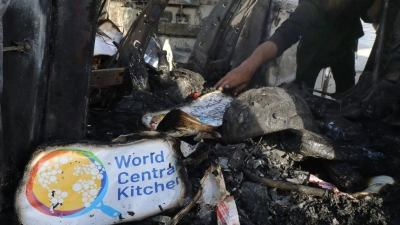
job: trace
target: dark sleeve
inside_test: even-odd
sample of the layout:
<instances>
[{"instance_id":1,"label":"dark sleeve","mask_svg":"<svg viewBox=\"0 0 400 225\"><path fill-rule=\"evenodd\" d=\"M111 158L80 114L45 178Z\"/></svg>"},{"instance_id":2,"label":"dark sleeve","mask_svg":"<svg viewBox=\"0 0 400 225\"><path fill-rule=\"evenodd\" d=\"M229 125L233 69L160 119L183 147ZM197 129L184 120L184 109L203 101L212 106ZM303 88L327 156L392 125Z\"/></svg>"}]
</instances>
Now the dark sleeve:
<instances>
[{"instance_id":1,"label":"dark sleeve","mask_svg":"<svg viewBox=\"0 0 400 225\"><path fill-rule=\"evenodd\" d=\"M299 41L300 37L309 29L319 29L318 24L322 18L320 18L320 13L318 9L317 5L311 2L303 1L303 3L300 3L293 13L289 17L289 18L282 23L280 27L277 28L275 32L268 40L273 42L277 45L278 49L278 56L282 55L285 50L286 50L294 44Z\"/></svg>"},{"instance_id":2,"label":"dark sleeve","mask_svg":"<svg viewBox=\"0 0 400 225\"><path fill-rule=\"evenodd\" d=\"M358 6L356 7L360 9L360 16L362 20L366 23L371 23L375 22L371 20L367 15L367 13L369 9L373 4L375 0L360 0L357 2Z\"/></svg>"}]
</instances>

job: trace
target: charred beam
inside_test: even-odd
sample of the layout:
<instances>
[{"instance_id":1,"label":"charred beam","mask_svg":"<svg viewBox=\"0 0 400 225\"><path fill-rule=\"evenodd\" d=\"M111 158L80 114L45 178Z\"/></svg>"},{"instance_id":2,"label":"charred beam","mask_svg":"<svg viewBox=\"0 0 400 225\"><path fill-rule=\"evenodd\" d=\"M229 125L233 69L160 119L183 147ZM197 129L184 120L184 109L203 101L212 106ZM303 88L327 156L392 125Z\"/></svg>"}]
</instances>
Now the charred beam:
<instances>
[{"instance_id":1,"label":"charred beam","mask_svg":"<svg viewBox=\"0 0 400 225\"><path fill-rule=\"evenodd\" d=\"M96 29L95 25L97 20L100 6L100 1L96 0L68 1L57 0L53 2L53 9L52 40L53 44L50 49L51 59L48 82L48 89L44 130L44 140L51 140L59 139L68 140L77 140L81 139L85 136L86 116L88 100L87 96L90 76L94 45L94 40Z\"/></svg>"},{"instance_id":2,"label":"charred beam","mask_svg":"<svg viewBox=\"0 0 400 225\"><path fill-rule=\"evenodd\" d=\"M162 34L178 36L197 37L200 31L201 27L200 25L181 24L175 23L160 22L158 26L158 33Z\"/></svg>"},{"instance_id":3,"label":"charred beam","mask_svg":"<svg viewBox=\"0 0 400 225\"><path fill-rule=\"evenodd\" d=\"M91 86L95 86L99 88L102 88L122 84L124 79L123 74L127 69L128 68L114 68L110 69L105 69L93 70L90 79L90 84Z\"/></svg>"},{"instance_id":4,"label":"charred beam","mask_svg":"<svg viewBox=\"0 0 400 225\"><path fill-rule=\"evenodd\" d=\"M381 58L382 58L383 45L385 38L385 32L387 24L386 23L387 13L389 4L389 0L384 0L383 12L381 17L381 21L380 23L381 25L379 29L378 36L377 46L375 59L374 66L373 77L373 81L374 83L378 81L379 77L380 67Z\"/></svg>"},{"instance_id":5,"label":"charred beam","mask_svg":"<svg viewBox=\"0 0 400 225\"><path fill-rule=\"evenodd\" d=\"M5 181L4 172L6 160L5 159L4 137L3 134L4 133L2 120L3 116L2 117L1 103L0 105L0 211L2 210L2 206L4 202L3 193L3 189ZM0 2L0 103L2 102L3 86L3 32L3 16L10 2L10 0L6 1L4 1Z\"/></svg>"},{"instance_id":6,"label":"charred beam","mask_svg":"<svg viewBox=\"0 0 400 225\"><path fill-rule=\"evenodd\" d=\"M119 46L118 51L120 56L116 64L120 67L127 67L131 61L131 56L134 51L138 51L143 58L144 52L148 45L151 37L158 25L159 20L161 16L169 2L169 0L150 0L144 9L136 19L133 23L128 31L126 36ZM108 67L113 67L117 65L111 65Z\"/></svg>"}]
</instances>

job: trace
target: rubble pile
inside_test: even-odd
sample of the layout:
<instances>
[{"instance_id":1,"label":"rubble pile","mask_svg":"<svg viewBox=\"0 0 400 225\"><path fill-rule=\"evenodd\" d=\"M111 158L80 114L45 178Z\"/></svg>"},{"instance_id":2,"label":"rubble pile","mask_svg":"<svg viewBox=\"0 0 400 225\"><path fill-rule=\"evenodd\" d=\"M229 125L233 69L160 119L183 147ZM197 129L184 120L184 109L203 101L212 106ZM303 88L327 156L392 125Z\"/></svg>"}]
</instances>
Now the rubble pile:
<instances>
[{"instance_id":1,"label":"rubble pile","mask_svg":"<svg viewBox=\"0 0 400 225\"><path fill-rule=\"evenodd\" d=\"M364 192L369 186L369 179L375 176L386 175L399 180L398 169L399 164L397 148L394 144L388 149L383 148L380 137L396 133L396 128L376 119L372 120L361 116L355 120L348 120L341 117L328 116L320 117L308 109L310 99L301 97L283 88L262 88L249 91L235 98L225 112L222 125L219 129L222 138L204 138L195 148L195 152L183 158L193 193L197 193L201 187L201 180L208 168L213 165L221 166L226 188L235 201L239 218L240 224L396 224L400 219L395 213L398 208L399 185L384 183L377 189L369 193ZM148 129L140 120L146 113L173 109L187 105L194 100L191 92L187 92L186 97L169 95L169 89L165 87L153 92L136 91L130 96L108 108L92 108L89 115L88 135L94 140L109 141L116 137L130 133L138 133ZM199 208L193 207L185 213L177 224L216 224L218 217L214 207ZM287 107L282 99L278 105L273 98L263 98L257 95L266 96L266 92L273 94L277 89L279 93L284 93L302 104L302 108ZM183 142L195 145L199 138L191 136L178 138ZM134 224L157 224L153 217ZM175 210L161 215L172 218L179 212ZM212 90L206 87L202 91L198 88L193 91L204 94ZM307 123L289 123L295 117ZM381 133L373 127L390 128ZM258 101L273 101L262 106ZM273 183L266 183L257 178L268 179ZM249 109L253 110L257 115L249 114ZM266 126L255 126L265 121ZM190 82L199 82L191 78Z\"/></svg>"},{"instance_id":2,"label":"rubble pile","mask_svg":"<svg viewBox=\"0 0 400 225\"><path fill-rule=\"evenodd\" d=\"M166 52L159 49L153 49L156 54L141 57L151 38L132 32L142 24L135 22L124 43L131 48L122 49L121 60L115 60L119 67L127 66L129 73L127 93L121 98L114 98L112 104L94 103L89 109L87 135L90 140L97 141L123 143L135 140L147 140L151 137L162 135L180 141L181 159L186 170L192 196L180 207L165 211L161 209L160 213L129 224L205 224L356 224L400 224L400 217L397 212L400 208L400 149L399 128L396 119L400 111L398 83L382 79L374 83L370 73L365 72L356 86L347 92L329 99L314 95L304 88L288 85L251 89L237 96L214 91L213 87L212 75L204 72L211 68L206 62L212 59L211 42L207 42L207 48L199 44L194 50L195 54L187 64L167 62ZM142 39L138 48L127 45L129 41L136 43L135 38ZM207 60L197 62L195 57L205 57L209 53ZM150 4L143 11L153 9L154 5ZM136 21L144 20L142 13ZM211 15L206 22L213 22ZM121 218L119 222L124 223L127 219ZM154 13L154 21L160 18ZM217 118L218 123L209 123ZM207 37L207 33L202 33L203 38ZM200 64L206 68L197 68Z\"/></svg>"},{"instance_id":3,"label":"rubble pile","mask_svg":"<svg viewBox=\"0 0 400 225\"><path fill-rule=\"evenodd\" d=\"M87 120L86 139L73 143L53 142L38 146L27 165L15 194L15 216L20 224L105 224L174 225L179 224L202 225L329 224L400 224L400 129L398 120L400 114L399 67L394 62L399 61L398 53L400 14L393 23L393 30L384 31L385 21L381 26L380 45L374 71L366 69L355 87L344 93L332 94L318 91L329 98L315 96L310 89L290 84L280 84L289 77L276 79L282 73L289 73L293 65L283 68L288 61L293 61L290 55L282 56L279 63L267 63L260 67L248 89L236 97L227 87L223 92L214 88L215 82L243 61L296 7L298 1L290 0L263 1L241 0L222 1L184 0L109 1L103 0L96 31L92 70L89 83ZM123 15L119 20L132 23L116 25L110 18ZM383 32L392 37L383 46ZM122 8L118 14L108 10L118 6Z\"/></svg>"}]
</instances>

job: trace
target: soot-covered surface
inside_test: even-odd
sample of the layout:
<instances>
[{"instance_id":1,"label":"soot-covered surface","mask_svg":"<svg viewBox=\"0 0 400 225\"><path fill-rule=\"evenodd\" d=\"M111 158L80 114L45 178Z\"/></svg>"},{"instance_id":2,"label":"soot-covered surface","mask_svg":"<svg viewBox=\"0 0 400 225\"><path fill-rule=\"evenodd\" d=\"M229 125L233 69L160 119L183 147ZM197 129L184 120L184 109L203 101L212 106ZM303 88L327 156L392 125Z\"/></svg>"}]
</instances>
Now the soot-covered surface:
<instances>
[{"instance_id":1,"label":"soot-covered surface","mask_svg":"<svg viewBox=\"0 0 400 225\"><path fill-rule=\"evenodd\" d=\"M194 193L198 191L200 179L212 163L220 163L223 169L224 177L227 189L234 197L237 205L241 224L393 224L400 224L400 218L398 214L400 208L400 189L398 185L389 186L379 195L373 195L357 200L331 193L322 198L268 187L248 179L241 171L241 167L247 168L260 176L305 185L314 186L307 181L311 173L326 181L333 183L338 186L331 177L327 160L311 158L307 158L299 153L285 150L286 136L279 133L273 133L247 140L231 147L222 141L210 140L201 144L197 151L184 160ZM109 141L116 136L147 130L140 120L145 112L151 112L174 108L189 103L192 99L189 95L194 92L203 93L210 91L210 87L203 88L204 81L200 79L191 79L197 75L189 71L179 72L174 81L177 85L173 90L161 87L156 91L150 92L134 91L131 96L125 97L120 101L107 108L91 107L88 120L88 138L94 140ZM322 134L351 145L381 146L382 150L387 145L379 145L382 135L377 133L375 127L382 127L382 120L366 123L370 126L363 125L362 120L356 120L343 122L345 128L333 130L328 127L326 121L319 119ZM178 224L189 224L193 225L208 224L217 224L217 216L214 208L200 210L200 207L193 207L182 219ZM351 162L349 167L364 179L369 178L371 174L359 171ZM232 162L232 155L238 151L247 156L243 159ZM142 221L130 224L158 224L153 217ZM396 180L400 180L400 174L393 170L390 175ZM187 96L177 94L176 90L179 85L189 87L179 89L181 94L188 91ZM389 153L396 153L399 148L392 144ZM180 209L162 215L173 217ZM391 127L390 134L397 132L395 128ZM231 168L222 162L230 161ZM360 191L363 187L356 187L354 191ZM331 117L327 117L328 122L332 122ZM360 134L365 140L360 142ZM357 125L351 130L352 123ZM397 154L389 154L393 158Z\"/></svg>"}]
</instances>

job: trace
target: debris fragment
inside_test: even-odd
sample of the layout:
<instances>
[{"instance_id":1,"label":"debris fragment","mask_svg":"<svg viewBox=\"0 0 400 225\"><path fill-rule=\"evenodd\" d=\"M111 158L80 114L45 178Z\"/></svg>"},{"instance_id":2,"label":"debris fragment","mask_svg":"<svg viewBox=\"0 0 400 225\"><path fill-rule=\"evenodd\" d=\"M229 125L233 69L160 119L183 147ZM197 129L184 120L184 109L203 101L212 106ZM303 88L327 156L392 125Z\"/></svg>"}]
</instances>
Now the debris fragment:
<instances>
[{"instance_id":1,"label":"debris fragment","mask_svg":"<svg viewBox=\"0 0 400 225\"><path fill-rule=\"evenodd\" d=\"M395 182L393 178L389 176L387 176L381 175L383 176L378 176L370 178L368 181L368 187L364 190L353 194L354 197L358 198L366 196L372 194L379 194L387 185L391 185L395 184Z\"/></svg>"},{"instance_id":2,"label":"debris fragment","mask_svg":"<svg viewBox=\"0 0 400 225\"><path fill-rule=\"evenodd\" d=\"M309 181L310 183L314 183L321 187L325 189L331 190L335 188L335 185L332 184L328 182L322 180L315 176L316 175L311 174L310 177Z\"/></svg>"},{"instance_id":3,"label":"debris fragment","mask_svg":"<svg viewBox=\"0 0 400 225\"><path fill-rule=\"evenodd\" d=\"M152 218L152 221L160 223L165 224L169 223L171 221L171 217L165 216L156 216Z\"/></svg>"},{"instance_id":4,"label":"debris fragment","mask_svg":"<svg viewBox=\"0 0 400 225\"><path fill-rule=\"evenodd\" d=\"M323 136L307 130L299 130L289 129L281 133L284 135L285 140L283 143L286 149L290 151L294 151L303 155L306 156L325 159L332 160L339 160L353 163L359 166L363 166L365 167L371 165L371 163L377 163L381 162L386 159L388 159L386 155L380 152L365 148L357 146L343 146L335 145L327 138ZM385 169L383 165L383 167L378 169Z\"/></svg>"},{"instance_id":5,"label":"debris fragment","mask_svg":"<svg viewBox=\"0 0 400 225\"><path fill-rule=\"evenodd\" d=\"M213 131L204 131L202 132L201 132L196 136L193 139L194 141L199 142L203 142L205 140L220 140L221 138L221 134L219 132Z\"/></svg>"},{"instance_id":6,"label":"debris fragment","mask_svg":"<svg viewBox=\"0 0 400 225\"><path fill-rule=\"evenodd\" d=\"M325 167L330 177L334 182L339 189L343 191L351 193L362 190L367 187L367 183L365 178L356 170L349 164L344 162L340 162L329 161L325 162Z\"/></svg>"},{"instance_id":7,"label":"debris fragment","mask_svg":"<svg viewBox=\"0 0 400 225\"><path fill-rule=\"evenodd\" d=\"M179 109L175 109L166 114L164 118L157 127L157 131L168 132L169 135L174 137L191 136L195 135L203 131L216 131L217 128L203 123L199 120L197 118L193 117ZM177 130L179 132L173 132Z\"/></svg>"},{"instance_id":8,"label":"debris fragment","mask_svg":"<svg viewBox=\"0 0 400 225\"><path fill-rule=\"evenodd\" d=\"M255 222L259 224L268 224L268 217L270 216L270 212L268 210L270 202L268 201L271 188L259 183L255 183L246 181L241 184L239 196L237 200L241 202L239 212L240 214L241 209L245 211L250 220Z\"/></svg>"},{"instance_id":9,"label":"debris fragment","mask_svg":"<svg viewBox=\"0 0 400 225\"><path fill-rule=\"evenodd\" d=\"M186 213L196 205L198 200L199 200L202 195L202 190L201 186L199 190L191 202L183 208L180 212L176 214L168 224L169 225L176 225L182 218Z\"/></svg>"},{"instance_id":10,"label":"debris fragment","mask_svg":"<svg viewBox=\"0 0 400 225\"><path fill-rule=\"evenodd\" d=\"M334 185L328 182L324 181L320 179L314 175L310 176L310 183L314 183L323 188L328 190L332 190L333 193L339 196L344 196L348 198L349 199L355 200L355 198L351 195L350 194L339 191Z\"/></svg>"},{"instance_id":11,"label":"debris fragment","mask_svg":"<svg viewBox=\"0 0 400 225\"><path fill-rule=\"evenodd\" d=\"M191 145L183 141L181 141L181 147L180 145L181 153L182 151L184 157L187 157L194 152L195 152L199 144L198 142L196 145Z\"/></svg>"},{"instance_id":12,"label":"debris fragment","mask_svg":"<svg viewBox=\"0 0 400 225\"><path fill-rule=\"evenodd\" d=\"M155 68L157 68L159 64L159 60L158 52L161 50L159 45L157 41L156 41L154 37L151 37L148 45L145 52L144 57L145 62Z\"/></svg>"},{"instance_id":13,"label":"debris fragment","mask_svg":"<svg viewBox=\"0 0 400 225\"><path fill-rule=\"evenodd\" d=\"M252 89L242 94L231 102L224 115L221 130L223 139L229 143L238 143L247 139L256 137L275 132L285 130L290 128L295 129L304 129L316 132L318 129L315 121L308 107L303 99L287 90L275 87L263 87L265 88Z\"/></svg>"},{"instance_id":14,"label":"debris fragment","mask_svg":"<svg viewBox=\"0 0 400 225\"><path fill-rule=\"evenodd\" d=\"M145 62L141 53L138 49L134 48L133 48L130 54L130 60L128 66L129 75L131 79L133 87L134 90L145 91L149 89L149 77L147 69Z\"/></svg>"},{"instance_id":15,"label":"debris fragment","mask_svg":"<svg viewBox=\"0 0 400 225\"><path fill-rule=\"evenodd\" d=\"M170 81L170 75L169 77L170 71L169 64L166 57L167 53L167 51L161 51L161 50L157 52L157 53L159 60L158 67L159 79L159 84L162 86L168 85Z\"/></svg>"},{"instance_id":16,"label":"debris fragment","mask_svg":"<svg viewBox=\"0 0 400 225\"><path fill-rule=\"evenodd\" d=\"M326 197L328 193L326 190L317 188L309 187L307 186L294 184L289 182L277 181L267 178L262 178L256 175L248 170L243 168L242 170L245 175L253 181L255 182L264 184L269 187L277 188L285 190L294 191L306 194L313 195L319 197Z\"/></svg>"},{"instance_id":17,"label":"debris fragment","mask_svg":"<svg viewBox=\"0 0 400 225\"><path fill-rule=\"evenodd\" d=\"M118 51L117 46L121 41L122 39L122 33L118 28L113 22L109 20L104 20L106 21L101 21L97 31L95 39L94 52L94 56L102 55L113 56Z\"/></svg>"},{"instance_id":18,"label":"debris fragment","mask_svg":"<svg viewBox=\"0 0 400 225\"><path fill-rule=\"evenodd\" d=\"M378 176L370 178L368 182L368 188L364 190L364 192L375 193L379 193L383 187L387 185L391 185L395 184L395 180L391 177L382 175L383 176Z\"/></svg>"},{"instance_id":19,"label":"debris fragment","mask_svg":"<svg viewBox=\"0 0 400 225\"><path fill-rule=\"evenodd\" d=\"M321 134L327 137L337 144L348 145L350 144L359 146L366 145L365 135L364 135L361 127L357 124L340 117L327 116L317 121L320 126Z\"/></svg>"},{"instance_id":20,"label":"debris fragment","mask_svg":"<svg viewBox=\"0 0 400 225\"><path fill-rule=\"evenodd\" d=\"M229 196L223 201L217 205L217 207L218 225L240 225L238 212L236 206L235 201L233 196Z\"/></svg>"},{"instance_id":21,"label":"debris fragment","mask_svg":"<svg viewBox=\"0 0 400 225\"><path fill-rule=\"evenodd\" d=\"M175 216L167 225L176 225L189 210L194 207L196 203L200 204L202 209L209 208L213 208L221 202L228 196L229 196L229 192L226 191L225 184L222 173L220 165L213 165L207 169L203 177L200 182L200 186L198 191L196 195L192 201L177 214Z\"/></svg>"},{"instance_id":22,"label":"debris fragment","mask_svg":"<svg viewBox=\"0 0 400 225\"><path fill-rule=\"evenodd\" d=\"M208 206L214 207L225 199L230 193L226 190L225 183L221 169L222 168L218 165L214 166L213 164L206 172L204 176L200 182L202 184L202 188L203 192L198 202L199 203L201 207Z\"/></svg>"},{"instance_id":23,"label":"debris fragment","mask_svg":"<svg viewBox=\"0 0 400 225\"><path fill-rule=\"evenodd\" d=\"M212 126L217 127L222 125L222 119L225 112L226 107L233 99L219 91L215 91L202 96L197 99L187 106L182 107L178 109L196 118L201 122L208 125ZM167 113L172 110L167 110L161 112L151 113L147 113L143 116L142 121L148 128L155 130L158 126Z\"/></svg>"}]
</instances>

